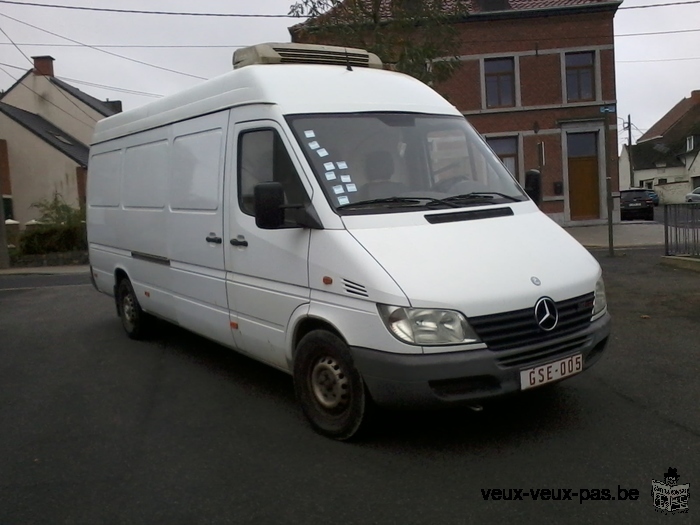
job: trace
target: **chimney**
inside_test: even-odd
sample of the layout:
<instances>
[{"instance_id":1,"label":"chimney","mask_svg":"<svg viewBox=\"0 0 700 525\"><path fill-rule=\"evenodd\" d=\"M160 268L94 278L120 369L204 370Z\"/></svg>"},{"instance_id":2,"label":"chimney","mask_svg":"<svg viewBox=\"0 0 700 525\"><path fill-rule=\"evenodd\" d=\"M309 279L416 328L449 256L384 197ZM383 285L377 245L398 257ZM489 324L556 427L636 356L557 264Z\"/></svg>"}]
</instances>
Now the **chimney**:
<instances>
[{"instance_id":1,"label":"chimney","mask_svg":"<svg viewBox=\"0 0 700 525\"><path fill-rule=\"evenodd\" d=\"M38 76L54 76L53 64L54 58L50 56L34 56L32 58L34 62L34 74Z\"/></svg>"},{"instance_id":2,"label":"chimney","mask_svg":"<svg viewBox=\"0 0 700 525\"><path fill-rule=\"evenodd\" d=\"M691 100L698 102L700 102L700 90L695 90L691 92Z\"/></svg>"}]
</instances>

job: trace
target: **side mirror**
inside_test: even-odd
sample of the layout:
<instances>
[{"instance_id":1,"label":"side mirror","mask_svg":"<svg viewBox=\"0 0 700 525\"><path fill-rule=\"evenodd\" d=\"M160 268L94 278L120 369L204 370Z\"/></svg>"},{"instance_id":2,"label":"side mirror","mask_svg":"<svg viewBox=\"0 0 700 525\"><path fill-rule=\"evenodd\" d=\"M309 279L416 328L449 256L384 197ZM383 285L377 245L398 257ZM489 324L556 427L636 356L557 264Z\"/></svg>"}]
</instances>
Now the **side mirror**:
<instances>
[{"instance_id":1,"label":"side mirror","mask_svg":"<svg viewBox=\"0 0 700 525\"><path fill-rule=\"evenodd\" d=\"M254 188L254 197L255 217L256 225L262 229L277 229L284 225L284 191L282 185L277 182L266 182L258 184Z\"/></svg>"},{"instance_id":2,"label":"side mirror","mask_svg":"<svg viewBox=\"0 0 700 525\"><path fill-rule=\"evenodd\" d=\"M539 170L531 169L526 172L525 177L525 191L532 200L539 206L542 200L542 189L541 174Z\"/></svg>"}]
</instances>

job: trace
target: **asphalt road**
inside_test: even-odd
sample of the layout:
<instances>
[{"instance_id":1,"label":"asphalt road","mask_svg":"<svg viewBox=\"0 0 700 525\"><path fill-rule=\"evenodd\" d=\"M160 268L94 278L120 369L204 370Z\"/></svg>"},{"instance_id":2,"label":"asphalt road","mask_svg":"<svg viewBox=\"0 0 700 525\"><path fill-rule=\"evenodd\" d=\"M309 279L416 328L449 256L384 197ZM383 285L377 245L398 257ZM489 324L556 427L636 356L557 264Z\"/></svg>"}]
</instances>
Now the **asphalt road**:
<instances>
[{"instance_id":1,"label":"asphalt road","mask_svg":"<svg viewBox=\"0 0 700 525\"><path fill-rule=\"evenodd\" d=\"M636 250L611 260L601 252L613 321L613 336L604 359L592 369L557 386L484 406L482 413L465 410L383 413L370 436L357 443L337 443L313 434L295 403L290 377L172 326L163 325L152 341L135 343L124 336L111 300L71 276L0 278L0 451L0 525L79 524L378 523L382 524L547 523L664 523L687 524L700 513L696 486L700 486L700 353L700 274L660 266L658 250ZM661 480L669 467L677 468L680 484L691 484L690 513L672 516L655 512L651 495L652 479ZM571 489L572 500L484 501L484 490L495 489ZM637 500L619 501L618 488L640 492ZM616 500L595 500L595 489L609 489Z\"/></svg>"}]
</instances>

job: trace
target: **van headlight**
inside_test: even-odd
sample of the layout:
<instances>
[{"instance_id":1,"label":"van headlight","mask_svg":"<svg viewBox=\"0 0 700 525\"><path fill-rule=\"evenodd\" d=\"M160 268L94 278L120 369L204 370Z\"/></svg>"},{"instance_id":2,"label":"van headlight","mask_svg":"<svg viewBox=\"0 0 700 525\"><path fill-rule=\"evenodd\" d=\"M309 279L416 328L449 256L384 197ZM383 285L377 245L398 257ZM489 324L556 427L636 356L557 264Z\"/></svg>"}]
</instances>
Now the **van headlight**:
<instances>
[{"instance_id":1,"label":"van headlight","mask_svg":"<svg viewBox=\"0 0 700 525\"><path fill-rule=\"evenodd\" d=\"M592 321L598 318L604 313L607 308L607 304L605 288L603 279L601 276L596 283L594 302L592 317Z\"/></svg>"},{"instance_id":2,"label":"van headlight","mask_svg":"<svg viewBox=\"0 0 700 525\"><path fill-rule=\"evenodd\" d=\"M460 312L449 310L413 308L400 307L380 304L378 308L379 314L389 331L398 339L407 343L428 346L478 343L480 340L465 318Z\"/></svg>"}]
</instances>

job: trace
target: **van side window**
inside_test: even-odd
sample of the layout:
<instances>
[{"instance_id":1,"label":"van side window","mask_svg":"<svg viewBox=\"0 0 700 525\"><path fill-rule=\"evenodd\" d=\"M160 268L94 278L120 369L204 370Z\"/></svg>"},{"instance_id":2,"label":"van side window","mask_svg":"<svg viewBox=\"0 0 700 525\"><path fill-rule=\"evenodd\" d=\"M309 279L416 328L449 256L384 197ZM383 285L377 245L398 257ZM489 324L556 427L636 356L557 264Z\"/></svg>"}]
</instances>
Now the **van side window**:
<instances>
[{"instance_id":1,"label":"van side window","mask_svg":"<svg viewBox=\"0 0 700 525\"><path fill-rule=\"evenodd\" d=\"M309 204L309 199L284 144L276 131L271 129L265 129L241 133L239 137L238 171L239 175L239 203L242 211L249 215L254 215L254 188L258 183L275 181L283 185L286 204Z\"/></svg>"}]
</instances>

